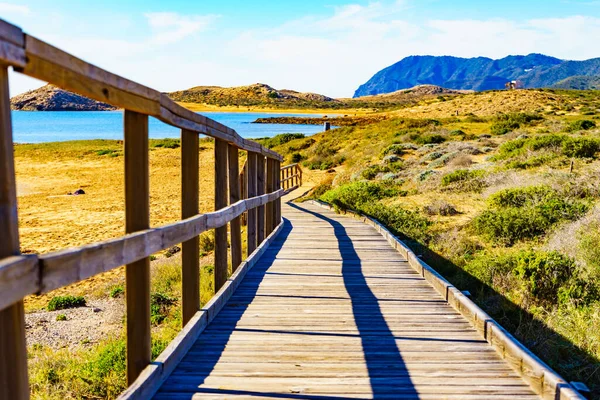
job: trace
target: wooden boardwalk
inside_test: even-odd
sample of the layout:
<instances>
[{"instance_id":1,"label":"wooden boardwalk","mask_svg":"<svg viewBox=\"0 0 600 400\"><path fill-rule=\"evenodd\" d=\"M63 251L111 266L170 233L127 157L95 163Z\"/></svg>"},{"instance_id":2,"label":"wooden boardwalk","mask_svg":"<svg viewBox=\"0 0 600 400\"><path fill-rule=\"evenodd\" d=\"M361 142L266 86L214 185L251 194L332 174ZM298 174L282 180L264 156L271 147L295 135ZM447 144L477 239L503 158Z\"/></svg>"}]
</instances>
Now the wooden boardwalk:
<instances>
[{"instance_id":1,"label":"wooden boardwalk","mask_svg":"<svg viewBox=\"0 0 600 400\"><path fill-rule=\"evenodd\" d=\"M223 309L202 334L156 395L156 399L246 398L251 399L332 399L357 398L396 399L533 399L538 397L469 323L438 294L374 228L352 218L338 215L315 205L287 203L282 206L285 225L278 237L246 277Z\"/></svg>"}]
</instances>

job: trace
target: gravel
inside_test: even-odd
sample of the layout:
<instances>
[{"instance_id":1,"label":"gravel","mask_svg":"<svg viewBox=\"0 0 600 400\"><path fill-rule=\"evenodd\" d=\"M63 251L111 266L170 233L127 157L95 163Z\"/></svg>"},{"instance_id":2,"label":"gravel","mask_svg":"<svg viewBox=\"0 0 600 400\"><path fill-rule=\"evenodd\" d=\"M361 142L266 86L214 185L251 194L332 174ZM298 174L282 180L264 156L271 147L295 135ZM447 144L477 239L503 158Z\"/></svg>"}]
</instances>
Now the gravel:
<instances>
[{"instance_id":1,"label":"gravel","mask_svg":"<svg viewBox=\"0 0 600 400\"><path fill-rule=\"evenodd\" d=\"M87 301L87 306L83 307L53 311L43 311L25 314L27 341L28 345L44 345L54 349L67 348L72 349L78 347L95 344L111 336L117 335L123 331L125 311L124 298L104 299ZM57 321L56 316L64 313L67 319L63 321Z\"/></svg>"}]
</instances>

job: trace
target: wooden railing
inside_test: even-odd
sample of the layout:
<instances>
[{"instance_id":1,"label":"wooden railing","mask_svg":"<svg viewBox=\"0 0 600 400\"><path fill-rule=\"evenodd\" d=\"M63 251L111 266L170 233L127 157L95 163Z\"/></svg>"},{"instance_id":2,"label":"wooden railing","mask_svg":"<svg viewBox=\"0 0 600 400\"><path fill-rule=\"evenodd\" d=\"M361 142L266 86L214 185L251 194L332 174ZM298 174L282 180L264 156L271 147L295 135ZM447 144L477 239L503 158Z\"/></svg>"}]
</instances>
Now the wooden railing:
<instances>
[{"instance_id":1,"label":"wooden railing","mask_svg":"<svg viewBox=\"0 0 600 400\"><path fill-rule=\"evenodd\" d=\"M248 212L247 233L249 256L281 222L281 195L300 184L301 176L296 172L296 185L290 185L289 177L280 181L282 156L254 142L241 138L234 130L180 106L161 93L103 70L22 32L20 28L0 20L0 155L0 399L27 399L29 395L23 297L33 294L43 294L126 264L127 348L127 380L130 385L151 362L150 292L149 255L182 242L182 313L184 326L198 314L200 306L199 234L215 228L215 292L228 280L228 224L230 233L231 263L233 272L242 262L241 213ZM125 211L125 236L101 242L41 255L20 255L16 189L8 77L10 65L16 71L80 94L124 109ZM149 224L149 176L148 119L150 115L181 130L182 220L165 226L151 228ZM199 215L199 133L214 137L215 212ZM238 153L246 150L248 166L245 177L248 197L241 200ZM287 171L297 167L282 168Z\"/></svg>"},{"instance_id":2,"label":"wooden railing","mask_svg":"<svg viewBox=\"0 0 600 400\"><path fill-rule=\"evenodd\" d=\"M284 189L288 189L294 187L300 186L302 182L302 170L298 164L292 164L282 168L280 173L281 187Z\"/></svg>"}]
</instances>

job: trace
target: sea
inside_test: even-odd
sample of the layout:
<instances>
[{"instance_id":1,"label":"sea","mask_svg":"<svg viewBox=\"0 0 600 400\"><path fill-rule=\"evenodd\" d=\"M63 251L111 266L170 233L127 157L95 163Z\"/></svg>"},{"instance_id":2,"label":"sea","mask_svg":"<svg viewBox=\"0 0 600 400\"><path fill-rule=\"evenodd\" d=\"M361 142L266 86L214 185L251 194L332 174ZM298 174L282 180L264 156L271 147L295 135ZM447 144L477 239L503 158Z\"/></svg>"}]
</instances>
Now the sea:
<instances>
[{"instance_id":1,"label":"sea","mask_svg":"<svg viewBox=\"0 0 600 400\"><path fill-rule=\"evenodd\" d=\"M38 112L24 111L12 111L13 139L14 143L37 143L63 141L95 139L106 139L123 140L123 111L42 111ZM310 114L262 113L250 112L202 112L201 114L236 130L239 135L247 139L270 137L283 133L302 133L308 136L323 131L323 125L269 124L259 124L251 123L258 118L296 116L321 117L322 115ZM150 116L149 129L149 138L179 138L181 130L166 124Z\"/></svg>"}]
</instances>

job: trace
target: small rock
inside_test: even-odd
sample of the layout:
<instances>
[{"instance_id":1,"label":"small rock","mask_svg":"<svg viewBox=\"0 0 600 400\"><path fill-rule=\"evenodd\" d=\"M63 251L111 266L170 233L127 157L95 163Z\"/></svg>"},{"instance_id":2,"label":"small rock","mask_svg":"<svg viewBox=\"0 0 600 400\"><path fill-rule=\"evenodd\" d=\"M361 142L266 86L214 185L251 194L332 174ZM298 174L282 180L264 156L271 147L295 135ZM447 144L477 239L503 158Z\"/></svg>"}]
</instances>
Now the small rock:
<instances>
[{"instance_id":1,"label":"small rock","mask_svg":"<svg viewBox=\"0 0 600 400\"><path fill-rule=\"evenodd\" d=\"M99 308L94 307L94 308L91 310L95 313L103 311Z\"/></svg>"}]
</instances>

